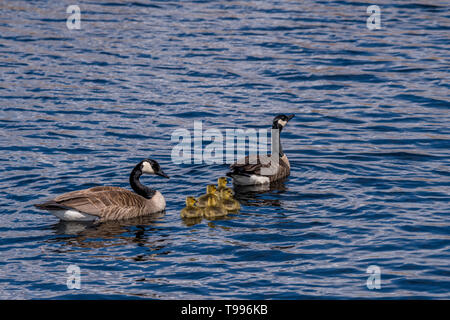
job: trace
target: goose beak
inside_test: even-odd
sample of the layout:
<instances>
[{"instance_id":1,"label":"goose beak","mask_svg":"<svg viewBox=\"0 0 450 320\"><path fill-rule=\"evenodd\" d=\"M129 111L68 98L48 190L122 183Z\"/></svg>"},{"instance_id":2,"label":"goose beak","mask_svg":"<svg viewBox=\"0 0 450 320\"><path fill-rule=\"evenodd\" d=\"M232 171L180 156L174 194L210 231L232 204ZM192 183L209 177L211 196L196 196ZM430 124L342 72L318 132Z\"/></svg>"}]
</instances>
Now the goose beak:
<instances>
[{"instance_id":1,"label":"goose beak","mask_svg":"<svg viewBox=\"0 0 450 320\"><path fill-rule=\"evenodd\" d=\"M159 171L154 174L167 178L168 180L169 178L170 177L161 170L159 170Z\"/></svg>"},{"instance_id":2,"label":"goose beak","mask_svg":"<svg viewBox=\"0 0 450 320\"><path fill-rule=\"evenodd\" d=\"M288 116L287 115L288 121L289 121L296 115L292 114Z\"/></svg>"}]
</instances>

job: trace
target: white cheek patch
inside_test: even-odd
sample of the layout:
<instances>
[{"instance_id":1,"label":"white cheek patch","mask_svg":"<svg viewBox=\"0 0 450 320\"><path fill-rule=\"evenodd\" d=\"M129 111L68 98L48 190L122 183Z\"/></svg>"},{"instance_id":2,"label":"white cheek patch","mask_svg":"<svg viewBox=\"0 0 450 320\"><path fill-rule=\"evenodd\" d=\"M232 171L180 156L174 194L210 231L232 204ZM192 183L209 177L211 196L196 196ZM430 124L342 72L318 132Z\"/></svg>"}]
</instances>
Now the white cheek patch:
<instances>
[{"instance_id":1,"label":"white cheek patch","mask_svg":"<svg viewBox=\"0 0 450 320\"><path fill-rule=\"evenodd\" d=\"M287 121L284 121L280 119L278 120L278 124L284 127L287 123Z\"/></svg>"},{"instance_id":2,"label":"white cheek patch","mask_svg":"<svg viewBox=\"0 0 450 320\"><path fill-rule=\"evenodd\" d=\"M51 213L60 219L64 221L93 221L97 219L98 219L98 217L93 215L86 214L73 209L69 209L67 210L51 210L50 213Z\"/></svg>"},{"instance_id":3,"label":"white cheek patch","mask_svg":"<svg viewBox=\"0 0 450 320\"><path fill-rule=\"evenodd\" d=\"M154 171L150 164L151 163L145 162L143 164L142 172L148 174L154 174Z\"/></svg>"}]
</instances>

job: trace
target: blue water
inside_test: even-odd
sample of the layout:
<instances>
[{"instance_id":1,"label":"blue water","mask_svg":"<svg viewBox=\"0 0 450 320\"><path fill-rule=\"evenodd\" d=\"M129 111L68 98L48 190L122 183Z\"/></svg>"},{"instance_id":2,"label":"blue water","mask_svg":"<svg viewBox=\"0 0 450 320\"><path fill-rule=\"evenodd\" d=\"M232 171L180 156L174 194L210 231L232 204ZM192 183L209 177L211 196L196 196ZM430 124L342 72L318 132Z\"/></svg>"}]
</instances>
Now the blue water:
<instances>
[{"instance_id":1,"label":"blue water","mask_svg":"<svg viewBox=\"0 0 450 320\"><path fill-rule=\"evenodd\" d=\"M0 3L0 299L156 298L161 299L229 298L260 299L343 298L450 298L450 108L449 90L450 68L449 7L445 1L378 1L381 11L381 30L367 30L367 3L351 1L113 1L9 1ZM283 132L282 140L293 170L289 179L269 192L240 194L241 212L224 220L185 224L178 215L186 196L203 194L205 186L227 172L227 164L173 164L171 134L182 127L192 132L194 121L202 121L204 129L268 128L275 113L292 113L296 115ZM128 173L139 160L149 157L157 159L171 180L143 176L143 182L161 190L168 204L165 214L137 220L90 225L60 223L54 216L34 208L33 204L65 192L100 185L128 187ZM66 27L67 5L78 4L81 10L81 30L70 30ZM66 268L73 263L81 269L81 289L68 289ZM368 266L377 265L381 271L381 289L367 289Z\"/></svg>"}]
</instances>

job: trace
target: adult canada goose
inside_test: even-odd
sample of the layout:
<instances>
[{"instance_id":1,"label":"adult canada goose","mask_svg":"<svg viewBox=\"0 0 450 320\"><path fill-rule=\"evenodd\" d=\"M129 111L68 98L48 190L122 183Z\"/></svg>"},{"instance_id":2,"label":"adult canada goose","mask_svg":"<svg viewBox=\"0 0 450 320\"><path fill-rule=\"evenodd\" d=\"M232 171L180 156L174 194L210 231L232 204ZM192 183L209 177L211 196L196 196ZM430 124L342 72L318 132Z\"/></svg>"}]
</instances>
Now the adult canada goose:
<instances>
[{"instance_id":1,"label":"adult canada goose","mask_svg":"<svg viewBox=\"0 0 450 320\"><path fill-rule=\"evenodd\" d=\"M294 116L294 114L289 115L277 115L273 120L272 129L278 130L279 135L274 135L272 131L272 150L278 150L278 164L274 166L273 165L271 156L257 155L248 156L244 159L242 159L231 165L230 170L226 175L233 178L234 185L251 185L268 184L277 181L286 177L290 174L290 163L282 148L280 138L281 132L286 125ZM270 169L273 167L274 170Z\"/></svg>"},{"instance_id":2,"label":"adult canada goose","mask_svg":"<svg viewBox=\"0 0 450 320\"><path fill-rule=\"evenodd\" d=\"M121 187L102 186L76 191L66 193L44 203L34 205L40 209L47 210L62 220L71 221L117 220L142 216L162 211L165 209L166 203L162 194L158 191L142 185L139 179L142 174L153 174L169 178L162 170L157 162L151 159L146 159L137 164L132 171L129 178L130 184L135 193Z\"/></svg>"}]
</instances>

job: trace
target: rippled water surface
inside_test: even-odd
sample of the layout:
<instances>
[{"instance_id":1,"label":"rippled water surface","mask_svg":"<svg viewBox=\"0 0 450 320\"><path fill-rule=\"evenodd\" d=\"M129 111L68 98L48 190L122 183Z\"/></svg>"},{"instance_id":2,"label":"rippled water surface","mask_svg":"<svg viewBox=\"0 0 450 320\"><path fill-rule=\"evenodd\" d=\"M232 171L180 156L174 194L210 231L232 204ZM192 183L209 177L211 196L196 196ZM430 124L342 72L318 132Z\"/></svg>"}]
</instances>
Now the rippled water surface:
<instances>
[{"instance_id":1,"label":"rippled water surface","mask_svg":"<svg viewBox=\"0 0 450 320\"><path fill-rule=\"evenodd\" d=\"M66 7L77 1L10 1L0 2L0 297L8 299L72 298L215 298L276 299L325 298L450 298L450 178L449 141L450 15L447 1L375 1L381 8L381 30L368 30L366 25L368 1L333 1L78 1L81 12L81 30L68 30ZM204 129L268 128L275 113L296 113L282 134L283 146L293 168L289 179L269 192L239 194L242 211L226 220L202 221L192 226L182 222L179 214L186 196L202 194L206 184L212 183L227 171L227 164L176 164L171 161L172 133L181 127L193 131L194 120L202 121ZM139 160L149 157L157 159L171 180L143 176L143 182L161 190L168 204L165 214L129 221L91 225L60 223L54 216L34 208L33 204L65 192L100 185L128 187L128 173ZM68 290L66 268L73 263L81 268L81 290ZM375 265L381 269L381 289L369 290L366 285L368 266Z\"/></svg>"}]
</instances>

